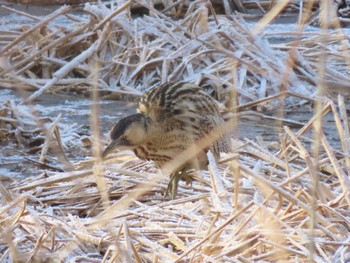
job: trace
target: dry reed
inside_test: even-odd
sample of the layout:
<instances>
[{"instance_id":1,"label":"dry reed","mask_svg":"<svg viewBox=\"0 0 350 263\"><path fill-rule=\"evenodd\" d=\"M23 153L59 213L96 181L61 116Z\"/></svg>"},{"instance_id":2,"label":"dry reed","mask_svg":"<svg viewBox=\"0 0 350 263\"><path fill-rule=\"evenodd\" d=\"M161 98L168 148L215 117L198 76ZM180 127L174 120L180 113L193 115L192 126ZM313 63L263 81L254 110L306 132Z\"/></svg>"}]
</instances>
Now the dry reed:
<instances>
[{"instance_id":1,"label":"dry reed","mask_svg":"<svg viewBox=\"0 0 350 263\"><path fill-rule=\"evenodd\" d=\"M266 14L260 26L250 29L247 23L240 17L214 15L207 2L195 1L181 19L174 19L149 5L147 1L135 1L146 8L150 15L134 18L130 15L131 1L126 1L112 10L102 5L85 7L86 16L67 15L68 19L75 22L69 26L55 25L53 19L69 12L70 7L64 7L42 19L28 16L36 23L31 27L18 28L9 33L1 50L0 80L4 85L19 89L30 89L35 91L23 101L30 104L30 114L12 101L4 102L0 109L0 137L17 143L27 150L34 143L41 145L35 150L39 152L37 164L49 170L41 175L0 184L1 203L0 212L0 261L14 261L149 262L267 262L286 261L349 262L350 233L349 128L346 105L342 96L330 100L325 97L325 87L348 89L348 38L339 27L330 33L327 23L321 23L323 32L308 34L301 29L310 18L313 1L304 1L307 8L303 10L308 17L301 17L295 39L287 44L272 46L258 34L285 8L282 0ZM111 94L126 94L138 97L146 90L160 82L184 80L209 85L220 99L236 93L230 104L235 111L253 108L282 108L292 96L293 104L310 103L315 106L315 114L307 124L294 122L279 114L273 121L301 126L297 132L285 126L276 151L259 142L235 138L233 154L225 156L217 165L209 152L209 170L200 172L190 187L181 182L177 200L168 200L163 197L169 178L159 173L152 163L140 161L127 152L118 152L103 162L100 157L99 112L99 91L106 90ZM93 157L71 164L66 156L59 130L61 115L54 120L36 117L34 101L45 92L63 91L86 91L92 94L93 102L91 122L95 128L92 132ZM322 129L322 122L327 114L334 117L342 149L334 149ZM55 148L61 167L47 166L50 147ZM178 1L167 8L177 10L183 1ZM230 14L230 1L224 1L226 14ZM267 3L249 2L263 9ZM193 154L197 146L193 146L188 153ZM48 172L59 168L65 172ZM269 118L261 113L254 116ZM340 67L327 67L332 63Z\"/></svg>"}]
</instances>

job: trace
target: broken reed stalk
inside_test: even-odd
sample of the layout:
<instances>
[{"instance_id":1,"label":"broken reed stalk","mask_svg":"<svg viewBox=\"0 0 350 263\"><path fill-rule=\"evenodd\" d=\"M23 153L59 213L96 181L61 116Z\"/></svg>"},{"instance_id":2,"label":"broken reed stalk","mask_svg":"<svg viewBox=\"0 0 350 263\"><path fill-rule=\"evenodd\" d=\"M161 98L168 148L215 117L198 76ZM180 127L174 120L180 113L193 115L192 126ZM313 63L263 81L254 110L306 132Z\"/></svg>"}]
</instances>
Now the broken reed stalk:
<instances>
[{"instance_id":1,"label":"broken reed stalk","mask_svg":"<svg viewBox=\"0 0 350 263\"><path fill-rule=\"evenodd\" d=\"M2 5L0 8L4 9L13 13L20 14L18 15L24 16L36 21L41 21L42 19L36 16L31 15L27 13L23 12L20 11L6 6Z\"/></svg>"},{"instance_id":2,"label":"broken reed stalk","mask_svg":"<svg viewBox=\"0 0 350 263\"><path fill-rule=\"evenodd\" d=\"M45 141L42 147L41 155L40 156L39 161L42 162L45 160L47 153L49 149L50 145L52 141L52 138L54 134L54 132L57 127L57 125L61 118L61 114L59 114L54 122L50 124L50 125L47 129L47 131Z\"/></svg>"},{"instance_id":3,"label":"broken reed stalk","mask_svg":"<svg viewBox=\"0 0 350 263\"><path fill-rule=\"evenodd\" d=\"M0 51L0 56L4 55L7 52L13 47L17 44L22 41L26 38L36 30L37 30L49 23L50 21L63 14L66 13L71 10L71 7L69 6L63 6L54 12L43 19L33 27L29 29L20 36L6 46L2 49Z\"/></svg>"},{"instance_id":4,"label":"broken reed stalk","mask_svg":"<svg viewBox=\"0 0 350 263\"><path fill-rule=\"evenodd\" d=\"M47 90L53 86L56 83L63 77L68 74L71 70L93 55L97 50L102 40L100 40L102 39L98 40L93 44L86 50L79 55L72 61L68 63L53 74L54 77L51 80L38 90L32 94L25 100L24 99L23 103L26 104L31 102L41 95Z\"/></svg>"},{"instance_id":5,"label":"broken reed stalk","mask_svg":"<svg viewBox=\"0 0 350 263\"><path fill-rule=\"evenodd\" d=\"M15 64L11 67L2 72L1 75L4 75L16 69L16 70L20 70L19 67L26 64L36 58L48 51L54 48L57 48L58 46L74 36L75 36L81 33L88 28L89 24L85 24L77 29L52 42L37 52L31 55Z\"/></svg>"}]
</instances>

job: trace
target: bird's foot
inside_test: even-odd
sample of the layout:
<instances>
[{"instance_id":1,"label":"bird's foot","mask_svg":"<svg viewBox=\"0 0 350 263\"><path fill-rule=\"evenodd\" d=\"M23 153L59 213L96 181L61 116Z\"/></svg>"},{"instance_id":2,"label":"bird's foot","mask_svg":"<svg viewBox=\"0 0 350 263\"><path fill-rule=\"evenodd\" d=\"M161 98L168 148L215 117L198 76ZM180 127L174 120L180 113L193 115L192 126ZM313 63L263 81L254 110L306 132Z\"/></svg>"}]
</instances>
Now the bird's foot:
<instances>
[{"instance_id":1,"label":"bird's foot","mask_svg":"<svg viewBox=\"0 0 350 263\"><path fill-rule=\"evenodd\" d=\"M198 172L196 171L190 170L192 171L187 171L182 173L181 178L183 180L187 183L185 184L188 185L192 186L192 183L194 179L193 176L193 172Z\"/></svg>"},{"instance_id":2,"label":"bird's foot","mask_svg":"<svg viewBox=\"0 0 350 263\"><path fill-rule=\"evenodd\" d=\"M177 194L178 184L181 179L183 175L181 172L175 172L171 174L171 176L170 181L168 185L165 193L165 197L166 197L170 194L171 199L174 200L176 198Z\"/></svg>"},{"instance_id":3,"label":"bird's foot","mask_svg":"<svg viewBox=\"0 0 350 263\"><path fill-rule=\"evenodd\" d=\"M171 174L169 183L166 190L165 194L165 198L166 197L170 194L171 199L173 200L175 199L177 195L178 185L180 180L185 180L186 184L188 185L192 185L193 178L190 171L178 171L180 172L175 172Z\"/></svg>"}]
</instances>

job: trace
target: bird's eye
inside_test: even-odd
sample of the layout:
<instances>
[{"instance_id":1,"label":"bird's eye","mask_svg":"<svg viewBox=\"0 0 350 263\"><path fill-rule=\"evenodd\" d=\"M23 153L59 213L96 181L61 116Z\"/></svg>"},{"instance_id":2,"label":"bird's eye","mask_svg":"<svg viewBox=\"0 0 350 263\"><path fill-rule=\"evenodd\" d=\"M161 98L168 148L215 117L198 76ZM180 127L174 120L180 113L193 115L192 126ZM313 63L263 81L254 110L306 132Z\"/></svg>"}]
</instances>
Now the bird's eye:
<instances>
[{"instance_id":1,"label":"bird's eye","mask_svg":"<svg viewBox=\"0 0 350 263\"><path fill-rule=\"evenodd\" d=\"M127 140L127 135L126 137L125 135L120 138L123 140Z\"/></svg>"}]
</instances>

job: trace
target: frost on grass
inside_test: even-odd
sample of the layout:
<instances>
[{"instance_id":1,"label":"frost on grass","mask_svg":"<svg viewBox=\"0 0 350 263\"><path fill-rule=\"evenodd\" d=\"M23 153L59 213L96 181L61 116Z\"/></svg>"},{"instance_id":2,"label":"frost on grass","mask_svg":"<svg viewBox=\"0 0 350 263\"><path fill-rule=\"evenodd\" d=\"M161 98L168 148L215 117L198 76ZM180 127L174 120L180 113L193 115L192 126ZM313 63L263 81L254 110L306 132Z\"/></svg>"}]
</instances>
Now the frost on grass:
<instances>
[{"instance_id":1,"label":"frost on grass","mask_svg":"<svg viewBox=\"0 0 350 263\"><path fill-rule=\"evenodd\" d=\"M286 90L313 97L317 78L318 63L322 62L319 55L325 43L328 48L328 57L334 64L326 76L330 85L338 83L344 86L348 79L344 71L346 43L341 31L333 30L326 35L318 30L297 33L295 27L285 31L280 27L269 27L256 36L251 33L255 26L252 22L248 23L238 15L229 17L218 15L213 16L212 10L206 4L194 3L191 12L184 13L182 18L172 18L149 6L147 2L137 1L149 11L147 15L139 16L131 14L129 2L113 10L101 4L97 5L86 4L83 16L70 15L71 8L66 6L27 27L9 28L8 37L2 41L1 51L0 77L4 86L34 90L29 101L38 97L45 92L66 90L84 92L89 92L95 84L102 90L112 93L140 96L143 92L157 84L169 81L187 81L194 82L213 91L219 99L223 99L228 92L233 90L237 92L241 103L251 102ZM293 40L277 44L272 36L278 39L286 35Z\"/></svg>"},{"instance_id":2,"label":"frost on grass","mask_svg":"<svg viewBox=\"0 0 350 263\"><path fill-rule=\"evenodd\" d=\"M168 175L161 175L151 162L142 162L128 152L120 152L103 161L93 157L80 162L68 162L65 153L70 141L79 142L78 126L66 127L59 113L50 119L38 117L32 107L20 105L11 98L2 104L0 110L0 132L2 147L5 139L10 143L18 144L26 150L37 151L37 164L46 167L45 173L20 180L10 180L1 176L0 197L0 245L1 261L39 261L172 262L221 262L225 261L284 262L307 261L326 262L349 261L350 202L349 167L349 127L345 101L340 96L337 104L329 100L319 103L321 110L309 122L296 131L284 126L284 134L274 150L259 142L254 142L247 139L236 140L233 155L226 155L217 165L209 152L209 171L200 171L191 186L180 182L177 200L166 200L163 195L169 181ZM306 34L295 42L280 44L271 44L264 35L251 35L251 26L239 17L212 16L207 6L199 4L181 18L174 19L146 5L150 14L135 18L131 16L127 4L112 10L101 4L97 6L87 5L85 11L88 15L80 17L67 16L71 23L57 25L53 21L71 10L67 6L27 27L12 28L1 50L1 82L8 87L33 90L31 100L47 92L75 91L88 93L96 85L101 91L138 96L159 82L184 80L211 87L219 98L234 89L238 95L238 111L269 100L285 89L298 99L312 98L316 90L318 66L325 42L331 44L328 48L328 61L334 63L324 76L327 84L346 84L347 79L340 41L343 40L337 32ZM330 146L328 137L321 131L316 131L317 123L328 113L333 116L340 140L341 149L335 150ZM50 166L50 149L54 143L60 167ZM288 66L289 56L294 57L293 68ZM310 141L319 148L310 148ZM308 137L308 131L318 136Z\"/></svg>"},{"instance_id":3,"label":"frost on grass","mask_svg":"<svg viewBox=\"0 0 350 263\"><path fill-rule=\"evenodd\" d=\"M71 171L50 173L6 183L6 188L0 185L1 201L1 245L2 259L30 260L35 261L41 260L82 261L90 259L123 262L176 262L231 261L243 260L273 262L278 260L286 262L315 260L319 262L336 261L340 258L348 260L350 220L350 186L347 172L341 165L347 162L348 140L341 136L344 153L331 147L324 133L319 134L320 158L314 158L306 133L315 129L316 115L310 122L294 133L286 126L277 152L250 140L234 140L234 154L228 154L217 164L209 151L209 171L200 171L192 185L180 182L177 200L170 200L163 197L170 177L160 174L151 162L142 162L126 151L114 154L102 163L93 158L72 164ZM340 97L337 105L330 101L323 105L322 112L334 115L339 134L349 134L344 100ZM103 171L105 188L99 185L98 171ZM107 198L101 198L106 193Z\"/></svg>"}]
</instances>

